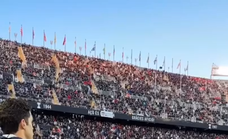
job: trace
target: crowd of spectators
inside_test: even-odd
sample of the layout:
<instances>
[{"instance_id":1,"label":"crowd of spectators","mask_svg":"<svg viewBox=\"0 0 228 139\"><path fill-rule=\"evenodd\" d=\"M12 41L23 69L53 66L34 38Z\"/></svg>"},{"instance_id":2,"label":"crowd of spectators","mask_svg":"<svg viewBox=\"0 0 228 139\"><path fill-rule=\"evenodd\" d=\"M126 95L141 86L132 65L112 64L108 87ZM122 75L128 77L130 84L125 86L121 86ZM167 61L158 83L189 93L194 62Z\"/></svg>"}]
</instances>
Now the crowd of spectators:
<instances>
[{"instance_id":1,"label":"crowd of spectators","mask_svg":"<svg viewBox=\"0 0 228 139\"><path fill-rule=\"evenodd\" d=\"M58 105L65 105L75 107L83 107L91 109L104 110L124 113L136 115L153 116L168 119L175 119L196 122L201 122L214 123L224 125L228 123L227 118L226 101L227 83L223 82L165 72L167 71L143 68L123 63L117 62L65 52L57 51L42 47L35 47L30 45L4 40L0 40L1 53L0 54L0 95L5 96L14 96L49 103L54 103ZM26 64L22 62L23 60L19 58L18 49L21 46L26 59ZM56 63L53 59L53 55L56 55L61 70L58 70Z\"/></svg>"},{"instance_id":2,"label":"crowd of spectators","mask_svg":"<svg viewBox=\"0 0 228 139\"><path fill-rule=\"evenodd\" d=\"M197 139L226 139L228 136L226 135L220 135L213 133L205 133L201 132L189 131L174 129L169 129L154 127L150 127L131 125L125 125L117 123L113 123L100 121L86 119L82 116L78 115L74 115L71 117L54 116L48 115L35 114L36 120L40 128L36 131L36 139L40 138L40 136L47 139L52 138L58 138L60 137L66 139Z\"/></svg>"},{"instance_id":3,"label":"crowd of spectators","mask_svg":"<svg viewBox=\"0 0 228 139\"><path fill-rule=\"evenodd\" d=\"M197 131L192 131L181 129L175 129L165 128L134 125L122 124L118 123L95 120L88 119L81 115L62 116L58 115L52 115L40 113L33 112L33 116L35 121L33 125L34 127L34 139L196 139L194 138L201 139L224 139L228 138L228 135L222 134L201 132ZM0 135L4 134L3 133L0 127Z\"/></svg>"}]
</instances>

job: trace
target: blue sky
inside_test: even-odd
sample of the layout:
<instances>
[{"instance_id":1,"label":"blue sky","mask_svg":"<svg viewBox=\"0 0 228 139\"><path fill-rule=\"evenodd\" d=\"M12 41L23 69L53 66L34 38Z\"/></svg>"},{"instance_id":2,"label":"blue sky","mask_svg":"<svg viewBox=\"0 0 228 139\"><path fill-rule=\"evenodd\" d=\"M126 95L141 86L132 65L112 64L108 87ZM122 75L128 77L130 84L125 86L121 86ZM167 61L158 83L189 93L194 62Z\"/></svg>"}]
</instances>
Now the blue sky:
<instances>
[{"instance_id":1,"label":"blue sky","mask_svg":"<svg viewBox=\"0 0 228 139\"><path fill-rule=\"evenodd\" d=\"M35 34L34 44L37 46L43 46L43 30L45 30L47 38L46 47L50 47L50 41L54 39L54 31L57 35L57 49L65 50L62 44L65 33L67 37L67 51L74 52L74 40L77 36L77 52L79 52L79 46L84 47L85 38L87 41L87 54L92 49L95 40L97 47L96 54L103 53L104 42L106 45L106 58L108 57L108 53L113 51L113 45L115 45L116 53L116 60L121 62L122 56L122 49L124 46L125 56L129 56L128 63L130 62L131 49L133 49L133 60L139 57L140 50L142 54L142 59L141 66L147 67L146 61L149 52L150 56L150 68L156 68L152 63L157 54L158 56L158 66L162 65L164 57L166 57L166 68L171 67L172 57L174 60L174 72L179 72L176 68L180 59L182 62L182 73L189 60L189 74L194 76L209 77L210 75L212 63L223 66L228 66L228 19L227 15L228 11L228 0L133 0L69 0L65 1L43 0L22 0L18 1L14 0L1 0L0 10L1 14L0 31L0 37L7 39L9 38L8 30L9 26L9 22L11 22L11 38L14 38L13 34L16 33L18 34L17 40L20 41L20 28L23 24L24 37L23 35L23 42L32 43L32 29L34 26ZM84 48L82 52L84 55Z\"/></svg>"}]
</instances>

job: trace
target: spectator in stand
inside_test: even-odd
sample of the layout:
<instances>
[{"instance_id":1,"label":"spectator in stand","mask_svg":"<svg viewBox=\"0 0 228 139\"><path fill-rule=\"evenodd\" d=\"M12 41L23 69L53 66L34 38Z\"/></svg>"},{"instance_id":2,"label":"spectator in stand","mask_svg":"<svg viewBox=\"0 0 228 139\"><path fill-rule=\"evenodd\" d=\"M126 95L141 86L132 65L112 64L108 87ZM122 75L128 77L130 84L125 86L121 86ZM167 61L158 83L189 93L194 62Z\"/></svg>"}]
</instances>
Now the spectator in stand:
<instances>
[{"instance_id":1,"label":"spectator in stand","mask_svg":"<svg viewBox=\"0 0 228 139\"><path fill-rule=\"evenodd\" d=\"M79 115L72 115L71 117L46 115L35 114L35 119L39 126L42 130L42 137L47 139L52 138L56 138L79 139L83 138L88 139L92 139L90 138L97 139L107 138L114 139L143 139L195 139L193 138L202 139L226 139L228 136L226 135L220 135L212 133L202 133L191 131L172 129L158 128L154 127L150 127L131 125L124 125L116 123L103 122L94 120L89 120ZM40 137L39 136L35 136L35 139Z\"/></svg>"}]
</instances>

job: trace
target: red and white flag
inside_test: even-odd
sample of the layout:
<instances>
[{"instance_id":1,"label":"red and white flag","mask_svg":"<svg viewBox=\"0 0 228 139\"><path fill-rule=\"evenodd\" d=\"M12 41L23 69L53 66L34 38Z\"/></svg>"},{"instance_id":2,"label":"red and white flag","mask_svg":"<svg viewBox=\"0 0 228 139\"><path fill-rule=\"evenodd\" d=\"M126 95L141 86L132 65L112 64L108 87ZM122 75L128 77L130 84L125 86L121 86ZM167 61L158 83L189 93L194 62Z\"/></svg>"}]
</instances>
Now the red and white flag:
<instances>
[{"instance_id":1,"label":"red and white flag","mask_svg":"<svg viewBox=\"0 0 228 139\"><path fill-rule=\"evenodd\" d=\"M23 35L23 28L21 24L21 31L20 29L21 34L21 38Z\"/></svg>"},{"instance_id":2,"label":"red and white flag","mask_svg":"<svg viewBox=\"0 0 228 139\"><path fill-rule=\"evenodd\" d=\"M181 61L180 61L177 67L178 70L181 66Z\"/></svg>"},{"instance_id":3,"label":"red and white flag","mask_svg":"<svg viewBox=\"0 0 228 139\"><path fill-rule=\"evenodd\" d=\"M44 30L44 42L48 41L47 40L46 35Z\"/></svg>"},{"instance_id":4,"label":"red and white flag","mask_svg":"<svg viewBox=\"0 0 228 139\"><path fill-rule=\"evenodd\" d=\"M66 45L66 34L63 41L63 45Z\"/></svg>"}]
</instances>

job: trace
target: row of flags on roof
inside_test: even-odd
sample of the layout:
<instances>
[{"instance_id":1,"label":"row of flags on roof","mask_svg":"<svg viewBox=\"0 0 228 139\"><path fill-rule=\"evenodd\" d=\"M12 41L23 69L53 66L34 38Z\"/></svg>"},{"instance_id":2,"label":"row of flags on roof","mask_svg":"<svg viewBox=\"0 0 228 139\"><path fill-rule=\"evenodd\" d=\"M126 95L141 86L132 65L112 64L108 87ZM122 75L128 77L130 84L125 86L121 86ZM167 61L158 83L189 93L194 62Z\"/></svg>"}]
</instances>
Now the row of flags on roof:
<instances>
[{"instance_id":1,"label":"row of flags on roof","mask_svg":"<svg viewBox=\"0 0 228 139\"><path fill-rule=\"evenodd\" d=\"M166 61L165 56L162 65L158 67L158 56L156 56L153 62L153 63L156 67L156 69L161 69L166 70ZM54 43L54 49L56 49L56 45L57 41L56 37L56 33L54 33L54 39L50 41L51 47ZM96 53L96 48L97 48L96 44L96 40L91 50L89 51L90 53L94 52L94 56L98 56ZM141 50L139 53L139 57L134 59L135 61L135 63L136 65L138 61L140 66L141 66ZM108 56L110 58L112 54L113 56L113 61L115 61L115 44L113 47L113 51L111 54L109 51ZM47 41L47 37L44 29L43 34L43 45L45 48L45 44ZM67 41L66 34L63 39L63 43L61 44L65 47L64 48L66 52L66 45ZM35 36L35 31L33 27L32 29L32 43L34 42ZM23 26L21 25L20 33L21 37L21 42L22 44L22 39L24 34L23 33ZM148 56L146 60L146 62L148 65L149 68L150 66L150 54L148 54ZM103 52L104 58L105 60L106 50L106 46L104 43ZM123 46L122 57L122 62L124 62L125 57L124 48ZM87 48L87 44L85 39L84 47L85 51L85 55L88 55L86 54ZM131 58L131 64L133 64L133 50L131 50L131 55L130 60ZM77 45L76 36L75 38L74 44L75 46L75 52L76 54L76 49ZM184 69L185 72L187 72L189 67L188 63L187 61L187 65ZM10 38L11 30L11 26L9 22L9 40ZM181 59L180 62L178 64L177 69L181 69ZM171 68L173 73L173 60L172 58L172 63ZM14 33L15 39L16 41L17 34L18 33ZM82 48L83 47L79 47L80 53L81 55ZM129 57L127 55L126 59L127 61ZM101 52L99 55L100 59L101 57ZM169 69L171 67L168 67L168 71ZM21 57L22 59L24 58L22 57Z\"/></svg>"}]
</instances>

